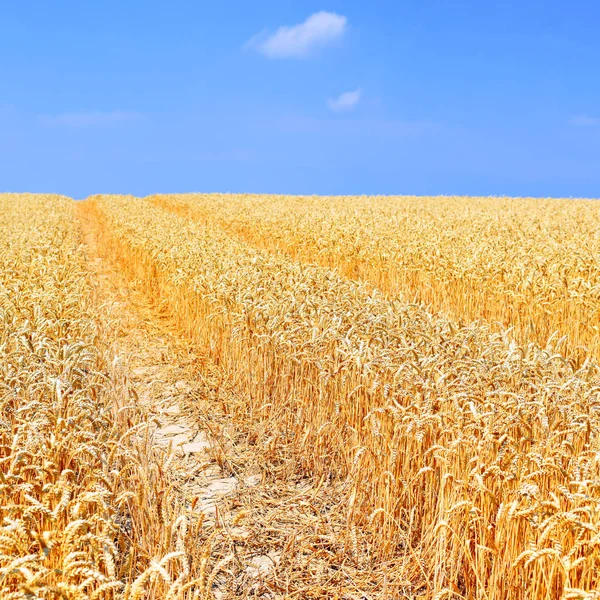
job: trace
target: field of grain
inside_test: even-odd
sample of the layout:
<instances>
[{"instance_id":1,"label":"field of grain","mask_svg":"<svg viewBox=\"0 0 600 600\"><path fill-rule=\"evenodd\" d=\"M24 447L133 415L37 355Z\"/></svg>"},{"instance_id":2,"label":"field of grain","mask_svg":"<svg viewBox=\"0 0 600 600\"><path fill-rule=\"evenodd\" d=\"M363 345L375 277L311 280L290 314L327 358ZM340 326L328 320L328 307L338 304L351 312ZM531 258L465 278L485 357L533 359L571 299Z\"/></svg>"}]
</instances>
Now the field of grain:
<instances>
[{"instance_id":1,"label":"field of grain","mask_svg":"<svg viewBox=\"0 0 600 600\"><path fill-rule=\"evenodd\" d=\"M132 599L271 598L540 600L600 598L600 208L594 201L478 198L304 197L193 194L147 197L93 196L80 203L58 196L0 195L0 510L0 598Z\"/></svg>"}]
</instances>

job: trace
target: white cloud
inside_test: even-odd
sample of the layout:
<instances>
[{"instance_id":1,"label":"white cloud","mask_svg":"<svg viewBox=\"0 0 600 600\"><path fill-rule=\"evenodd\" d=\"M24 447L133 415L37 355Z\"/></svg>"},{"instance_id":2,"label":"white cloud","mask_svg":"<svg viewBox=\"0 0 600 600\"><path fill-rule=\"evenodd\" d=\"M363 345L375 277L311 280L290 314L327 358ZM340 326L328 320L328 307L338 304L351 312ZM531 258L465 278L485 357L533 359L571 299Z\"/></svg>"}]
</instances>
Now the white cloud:
<instances>
[{"instance_id":1,"label":"white cloud","mask_svg":"<svg viewBox=\"0 0 600 600\"><path fill-rule=\"evenodd\" d=\"M600 117L592 117L588 115L578 115L573 117L568 121L571 125L583 127L591 127L600 126Z\"/></svg>"},{"instance_id":2,"label":"white cloud","mask_svg":"<svg viewBox=\"0 0 600 600\"><path fill-rule=\"evenodd\" d=\"M271 35L264 31L249 40L245 47L253 49L270 58L305 58L313 54L321 48L341 38L347 29L347 17L338 14L324 11L320 11L311 15L302 23L292 26L281 26Z\"/></svg>"},{"instance_id":3,"label":"white cloud","mask_svg":"<svg viewBox=\"0 0 600 600\"><path fill-rule=\"evenodd\" d=\"M330 109L336 112L347 111L352 110L359 102L363 91L360 88L353 91L344 92L336 98L329 98L327 102Z\"/></svg>"},{"instance_id":4,"label":"white cloud","mask_svg":"<svg viewBox=\"0 0 600 600\"><path fill-rule=\"evenodd\" d=\"M67 113L51 116L43 116L39 118L44 125L53 126L58 126L76 128L101 127L140 120L142 118L142 114L135 112L130 112L116 110L107 112L97 111L71 113Z\"/></svg>"}]
</instances>

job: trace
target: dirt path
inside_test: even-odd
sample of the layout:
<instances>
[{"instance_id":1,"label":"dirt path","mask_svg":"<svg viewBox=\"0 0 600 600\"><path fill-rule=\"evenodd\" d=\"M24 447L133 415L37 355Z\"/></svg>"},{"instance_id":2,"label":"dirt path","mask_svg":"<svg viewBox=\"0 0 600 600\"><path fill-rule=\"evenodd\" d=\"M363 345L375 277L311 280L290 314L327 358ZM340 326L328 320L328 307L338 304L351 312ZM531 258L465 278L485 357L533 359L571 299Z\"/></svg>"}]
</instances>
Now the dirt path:
<instances>
[{"instance_id":1,"label":"dirt path","mask_svg":"<svg viewBox=\"0 0 600 600\"><path fill-rule=\"evenodd\" d=\"M222 497L232 493L239 483L235 477L227 476L215 460L209 435L190 414L189 397L198 394L205 381L198 381L198 359L169 328L168 323L136 288L134 282L129 282L101 252L92 216L81 208L78 215L91 271L95 277L98 302L104 305L112 321L110 334L113 338L113 356L121 363L134 396L153 415L156 425L153 431L153 442L159 446L172 446L176 457L171 464L173 471L181 476L182 492L189 498L199 498L198 508L205 513L208 522L214 522L216 509Z\"/></svg>"}]
</instances>

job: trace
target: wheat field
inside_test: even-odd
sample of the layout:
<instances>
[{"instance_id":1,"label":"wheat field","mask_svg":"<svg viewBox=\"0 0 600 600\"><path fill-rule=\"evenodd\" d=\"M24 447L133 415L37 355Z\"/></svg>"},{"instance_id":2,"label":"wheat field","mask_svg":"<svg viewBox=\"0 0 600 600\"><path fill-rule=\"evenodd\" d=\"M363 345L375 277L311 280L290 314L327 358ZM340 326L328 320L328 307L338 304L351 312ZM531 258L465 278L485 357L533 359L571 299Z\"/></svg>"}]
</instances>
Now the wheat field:
<instances>
[{"instance_id":1,"label":"wheat field","mask_svg":"<svg viewBox=\"0 0 600 600\"><path fill-rule=\"evenodd\" d=\"M275 598L529 600L600 599L600 205L590 200L429 197L308 197L202 194L136 197L98 195L78 203L61 196L0 194L0 510L0 598L137 599Z\"/></svg>"}]
</instances>

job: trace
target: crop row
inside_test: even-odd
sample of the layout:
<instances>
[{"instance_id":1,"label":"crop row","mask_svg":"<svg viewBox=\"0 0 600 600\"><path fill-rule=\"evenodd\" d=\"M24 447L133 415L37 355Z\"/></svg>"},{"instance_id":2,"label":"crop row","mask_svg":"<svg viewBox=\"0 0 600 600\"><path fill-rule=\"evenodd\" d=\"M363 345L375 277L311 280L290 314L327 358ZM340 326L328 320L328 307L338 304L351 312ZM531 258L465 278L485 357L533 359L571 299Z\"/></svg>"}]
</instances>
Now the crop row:
<instances>
[{"instance_id":1,"label":"crop row","mask_svg":"<svg viewBox=\"0 0 600 600\"><path fill-rule=\"evenodd\" d=\"M153 201L202 220L216 222L232 233L261 248L283 250L294 258L334 268L346 276L367 281L387 294L431 305L433 310L446 312L455 320L467 322L478 320L513 328L513 335L521 345L532 341L543 347L552 336L565 337L563 351L581 364L589 353L600 358L600 206L595 201L487 198L433 197L392 197L376 198L354 197L305 197L191 194L156 196Z\"/></svg>"}]
</instances>

